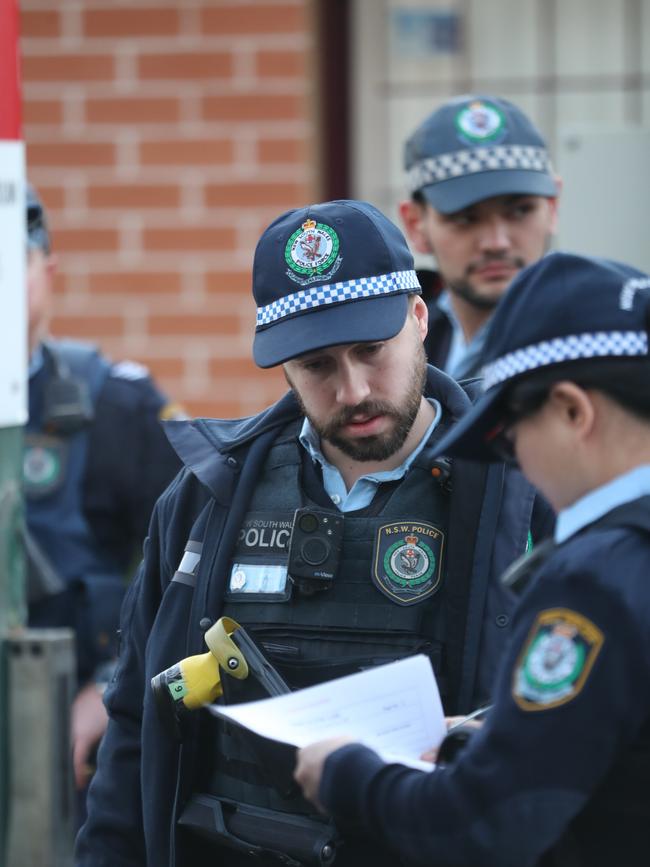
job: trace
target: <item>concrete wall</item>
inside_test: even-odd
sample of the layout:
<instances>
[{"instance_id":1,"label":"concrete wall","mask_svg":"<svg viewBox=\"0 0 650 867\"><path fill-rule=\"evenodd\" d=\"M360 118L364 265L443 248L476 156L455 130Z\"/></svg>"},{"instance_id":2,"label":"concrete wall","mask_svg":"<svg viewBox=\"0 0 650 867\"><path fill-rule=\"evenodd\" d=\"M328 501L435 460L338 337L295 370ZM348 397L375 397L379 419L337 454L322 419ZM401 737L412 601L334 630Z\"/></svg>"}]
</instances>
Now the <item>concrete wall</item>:
<instances>
[{"instance_id":1,"label":"concrete wall","mask_svg":"<svg viewBox=\"0 0 650 867\"><path fill-rule=\"evenodd\" d=\"M402 163L403 141L425 116L449 96L470 91L496 93L513 100L529 113L545 134L560 172L575 161L572 152L575 133L638 134L650 128L650 0L354 0L354 55L357 62L355 79L354 194L371 200L396 217L395 204L405 193ZM608 194L618 186L609 183L606 195L584 199L585 187L573 189L574 179L566 172L566 193L578 204L571 208L571 220L582 205L580 216L607 237L603 221L610 220L611 232L625 224L626 202ZM602 171L622 173L621 190L630 189L627 179L637 171L622 153L641 152L640 145L622 151L615 145L601 163ZM589 179L588 192L598 194L598 174ZM650 203L645 210L646 225L650 217ZM590 229L583 227L583 235L590 236ZM636 212L629 220L639 220Z\"/></svg>"}]
</instances>

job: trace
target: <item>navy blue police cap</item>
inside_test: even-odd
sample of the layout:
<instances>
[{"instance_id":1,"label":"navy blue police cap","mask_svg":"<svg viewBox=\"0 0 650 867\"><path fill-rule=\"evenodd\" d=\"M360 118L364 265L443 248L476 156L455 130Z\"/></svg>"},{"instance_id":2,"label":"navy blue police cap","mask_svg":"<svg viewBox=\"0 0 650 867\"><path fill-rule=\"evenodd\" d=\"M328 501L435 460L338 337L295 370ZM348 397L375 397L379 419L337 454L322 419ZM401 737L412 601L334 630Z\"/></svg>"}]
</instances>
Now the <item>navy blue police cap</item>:
<instances>
[{"instance_id":1,"label":"navy blue police cap","mask_svg":"<svg viewBox=\"0 0 650 867\"><path fill-rule=\"evenodd\" d=\"M253 292L257 306L257 319L253 350L254 359L259 367L268 368L309 352L340 344L388 340L400 332L406 319L409 294L421 292L408 244L397 226L370 203L352 200L337 200L292 210L278 217L263 233L256 248L253 269Z\"/></svg>"},{"instance_id":2,"label":"navy blue police cap","mask_svg":"<svg viewBox=\"0 0 650 867\"><path fill-rule=\"evenodd\" d=\"M27 236L28 246L34 248L40 249L47 253L51 251L51 247L45 212L43 206L35 190L32 185L28 183L26 189L26 204Z\"/></svg>"},{"instance_id":3,"label":"navy blue police cap","mask_svg":"<svg viewBox=\"0 0 650 867\"><path fill-rule=\"evenodd\" d=\"M650 313L650 276L630 266L614 261L555 251L519 272L499 304L490 322L484 348L484 365L482 369L484 393L472 408L438 444L439 454L486 461L498 460L490 447L490 440L500 428L507 391L515 382L532 373L561 364L570 380L570 363L591 359L648 359L648 317Z\"/></svg>"},{"instance_id":4,"label":"navy blue police cap","mask_svg":"<svg viewBox=\"0 0 650 867\"><path fill-rule=\"evenodd\" d=\"M545 140L530 120L517 106L505 99L495 96L468 94L450 99L424 120L405 144L404 161L410 193L421 192L436 210L444 214L452 213L494 196L520 194L553 197L557 195L557 187Z\"/></svg>"}]
</instances>

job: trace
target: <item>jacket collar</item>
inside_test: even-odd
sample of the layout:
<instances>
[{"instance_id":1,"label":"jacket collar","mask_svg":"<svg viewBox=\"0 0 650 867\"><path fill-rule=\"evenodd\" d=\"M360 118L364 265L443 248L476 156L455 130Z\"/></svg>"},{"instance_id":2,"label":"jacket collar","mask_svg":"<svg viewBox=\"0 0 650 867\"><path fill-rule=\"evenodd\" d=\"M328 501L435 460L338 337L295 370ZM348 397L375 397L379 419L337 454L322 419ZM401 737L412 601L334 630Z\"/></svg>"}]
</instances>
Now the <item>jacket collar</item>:
<instances>
[{"instance_id":1,"label":"jacket collar","mask_svg":"<svg viewBox=\"0 0 650 867\"><path fill-rule=\"evenodd\" d=\"M237 451L248 446L262 435L275 429L279 431L293 420L300 419L302 412L293 394L290 390L279 401L257 415L241 419L196 419L189 421L166 421L164 427L168 438L184 464L213 491L218 484L218 468L226 461L233 470L237 467ZM450 377L436 368L428 365L425 395L437 398L445 411L449 412L454 419L458 419L469 409L471 402L464 390ZM217 455L222 455L222 462L214 462Z\"/></svg>"}]
</instances>

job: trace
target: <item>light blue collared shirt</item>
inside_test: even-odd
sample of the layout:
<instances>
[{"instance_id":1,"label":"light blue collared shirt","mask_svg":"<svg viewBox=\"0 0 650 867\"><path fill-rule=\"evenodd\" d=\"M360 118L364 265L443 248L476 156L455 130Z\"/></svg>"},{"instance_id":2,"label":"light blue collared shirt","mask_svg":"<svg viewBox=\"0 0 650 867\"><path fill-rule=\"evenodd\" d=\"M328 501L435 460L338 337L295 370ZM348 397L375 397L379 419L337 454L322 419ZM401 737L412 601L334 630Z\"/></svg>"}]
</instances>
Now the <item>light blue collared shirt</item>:
<instances>
[{"instance_id":1,"label":"light blue collared shirt","mask_svg":"<svg viewBox=\"0 0 650 867\"><path fill-rule=\"evenodd\" d=\"M592 491L558 514L554 536L557 543L563 542L582 529L617 507L646 495L650 495L650 465L641 465Z\"/></svg>"},{"instance_id":2,"label":"light blue collared shirt","mask_svg":"<svg viewBox=\"0 0 650 867\"><path fill-rule=\"evenodd\" d=\"M457 379L461 378L465 375L465 371L471 371L483 350L487 328L487 323L478 330L470 341L466 340L463 330L456 316L451 303L450 293L446 289L438 298L437 305L446 315L451 325L452 331L450 346L444 369L450 375Z\"/></svg>"},{"instance_id":3,"label":"light blue collared shirt","mask_svg":"<svg viewBox=\"0 0 650 867\"><path fill-rule=\"evenodd\" d=\"M440 421L442 414L442 408L438 400L426 398L435 411L435 417L417 446L399 467L362 476L355 481L349 492L338 469L326 460L321 450L320 438L307 418L305 418L299 437L300 442L310 455L313 460L318 462L322 468L323 484L328 495L340 511L347 512L365 508L371 503L380 484L385 482L398 480L404 477L413 462L423 449L431 435Z\"/></svg>"}]
</instances>

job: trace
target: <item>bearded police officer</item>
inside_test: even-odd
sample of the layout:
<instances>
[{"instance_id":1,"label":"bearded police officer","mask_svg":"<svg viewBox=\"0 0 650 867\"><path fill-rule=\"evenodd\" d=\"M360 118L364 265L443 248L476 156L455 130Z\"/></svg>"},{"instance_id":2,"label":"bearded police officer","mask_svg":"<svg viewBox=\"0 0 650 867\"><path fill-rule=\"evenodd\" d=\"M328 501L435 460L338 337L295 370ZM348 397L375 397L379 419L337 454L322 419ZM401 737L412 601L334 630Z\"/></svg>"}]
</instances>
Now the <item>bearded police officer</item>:
<instances>
[{"instance_id":1,"label":"bearded police officer","mask_svg":"<svg viewBox=\"0 0 650 867\"><path fill-rule=\"evenodd\" d=\"M557 200L561 184L552 167L546 143L529 118L512 102L497 96L467 94L449 99L421 123L405 144L404 159L411 198L400 203L400 213L411 244L418 253L436 256L437 272L425 271L417 272L429 306L430 325L425 347L430 362L458 379L478 375L487 324L497 304L515 275L525 266L537 260L547 250L557 222Z\"/></svg>"},{"instance_id":2,"label":"bearded police officer","mask_svg":"<svg viewBox=\"0 0 650 867\"><path fill-rule=\"evenodd\" d=\"M427 365L423 349L428 317L405 239L394 225L367 202L336 201L287 212L268 227L257 245L252 279L258 314L253 353L260 367L282 365L291 391L255 418L231 421L203 420L168 425L170 436L187 467L157 504L141 570L123 608L121 659L105 698L111 719L89 798L89 818L78 839L78 865L208 864L381 865L383 852L338 835L291 786L291 766L279 746L258 741L200 711L183 719L181 750L160 723L149 681L181 658L204 651L203 634L222 614L243 625L292 689L419 652L431 657L447 711L465 711L487 696L509 617L511 594L500 591L492 578L528 545L534 494L520 476L497 464L488 471L472 463L433 461L437 442L471 406L466 392L448 376ZM237 701L258 696L247 681L221 680Z\"/></svg>"},{"instance_id":3,"label":"bearded police officer","mask_svg":"<svg viewBox=\"0 0 650 867\"><path fill-rule=\"evenodd\" d=\"M120 604L126 588L126 577L140 549L155 500L177 472L180 465L161 428L160 417L177 414L141 366L131 362L111 364L91 345L52 338L49 331L56 264L43 207L33 188L27 187L29 387L29 418L25 432L24 477L27 525L25 540L28 568L29 624L34 627L72 627L76 632L78 688L72 714L73 761L77 788L82 789L88 781L89 757L108 721L101 696L115 653Z\"/></svg>"}]
</instances>

